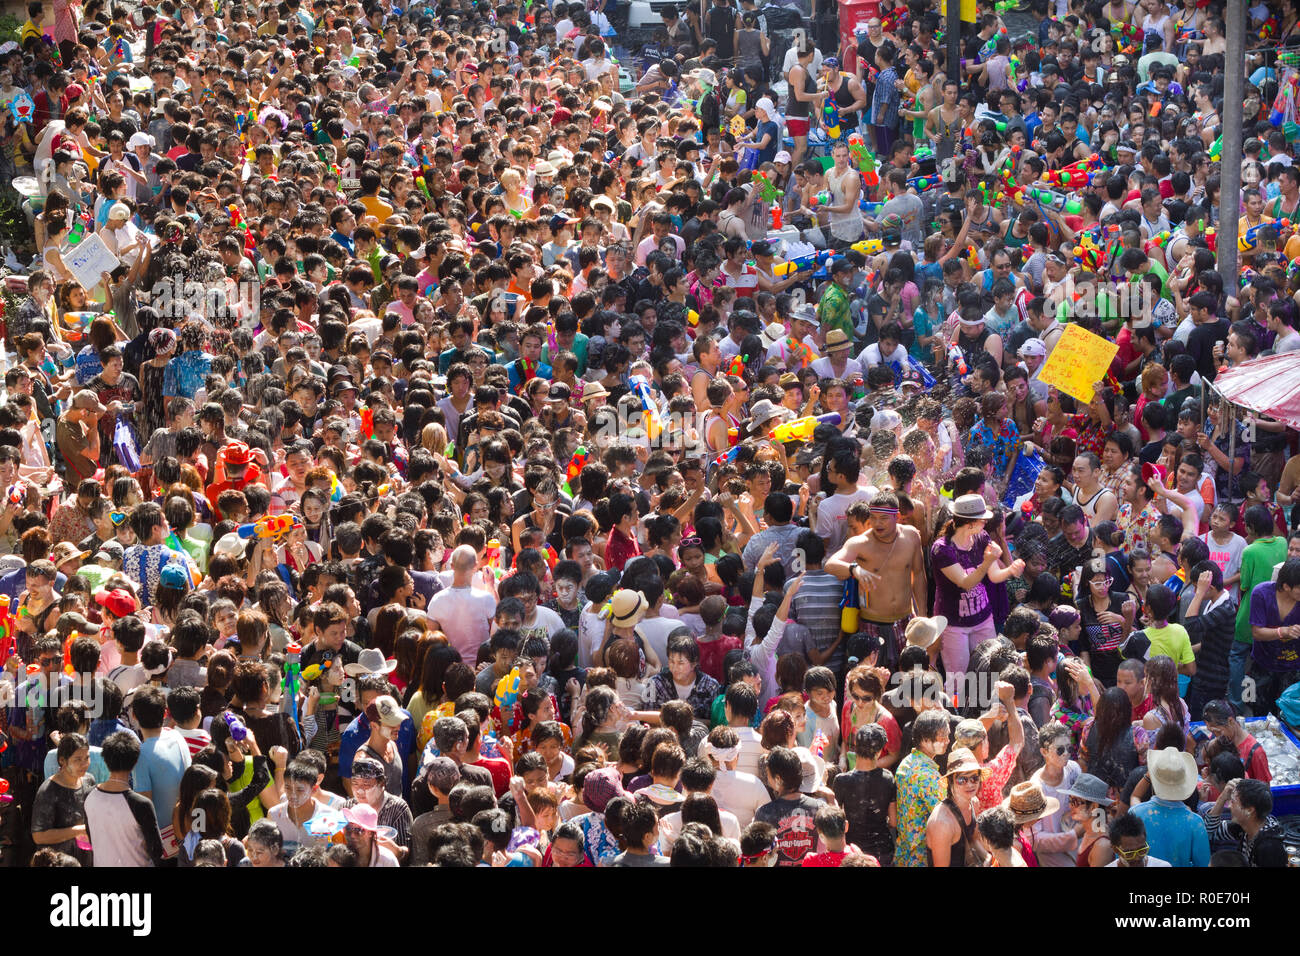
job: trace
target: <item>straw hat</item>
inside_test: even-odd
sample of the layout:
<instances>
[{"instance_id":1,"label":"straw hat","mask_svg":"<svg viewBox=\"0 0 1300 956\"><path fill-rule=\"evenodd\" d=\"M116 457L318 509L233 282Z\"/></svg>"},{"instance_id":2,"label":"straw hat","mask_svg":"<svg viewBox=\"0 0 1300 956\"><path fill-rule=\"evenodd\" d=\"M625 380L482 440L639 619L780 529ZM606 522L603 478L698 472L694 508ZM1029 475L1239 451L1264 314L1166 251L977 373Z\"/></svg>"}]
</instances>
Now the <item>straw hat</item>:
<instances>
[{"instance_id":1,"label":"straw hat","mask_svg":"<svg viewBox=\"0 0 1300 956\"><path fill-rule=\"evenodd\" d=\"M988 776L991 771L987 768L981 766L978 760L970 749L963 747L959 747L950 751L944 776L950 776L956 773L973 772L979 772L982 778Z\"/></svg>"},{"instance_id":2,"label":"straw hat","mask_svg":"<svg viewBox=\"0 0 1300 956\"><path fill-rule=\"evenodd\" d=\"M906 644L927 649L935 643L948 626L946 617L939 615L930 618L922 617L914 617L907 624L905 630Z\"/></svg>"},{"instance_id":3,"label":"straw hat","mask_svg":"<svg viewBox=\"0 0 1300 956\"><path fill-rule=\"evenodd\" d=\"M648 609L648 602L641 592L630 589L621 589L614 594L611 601L611 609L610 618L614 626L624 628L634 627L642 618Z\"/></svg>"},{"instance_id":4,"label":"straw hat","mask_svg":"<svg viewBox=\"0 0 1300 956\"><path fill-rule=\"evenodd\" d=\"M825 340L825 346L824 351L828 354L848 350L853 346L846 335L841 329L833 329L827 333Z\"/></svg>"},{"instance_id":5,"label":"straw hat","mask_svg":"<svg viewBox=\"0 0 1300 956\"><path fill-rule=\"evenodd\" d=\"M1024 781L1013 786L1009 795L1002 803L1002 807L1010 811L1017 827L1049 816L1059 810L1060 802L1057 798L1046 796L1040 785L1032 781Z\"/></svg>"}]
</instances>

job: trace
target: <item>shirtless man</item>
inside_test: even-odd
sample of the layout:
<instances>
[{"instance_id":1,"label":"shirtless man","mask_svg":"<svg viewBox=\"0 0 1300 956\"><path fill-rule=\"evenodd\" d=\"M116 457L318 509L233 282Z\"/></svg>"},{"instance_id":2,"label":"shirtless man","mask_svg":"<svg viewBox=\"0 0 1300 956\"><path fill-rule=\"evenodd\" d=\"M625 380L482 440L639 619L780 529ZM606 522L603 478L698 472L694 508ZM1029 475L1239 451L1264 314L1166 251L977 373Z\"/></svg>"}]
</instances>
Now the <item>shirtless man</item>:
<instances>
[{"instance_id":1,"label":"shirtless man","mask_svg":"<svg viewBox=\"0 0 1300 956\"><path fill-rule=\"evenodd\" d=\"M841 549L823 566L827 572L844 581L851 575L859 582L861 607L859 630L881 638L885 645L883 664L893 669L905 640L905 626L914 613L924 614L927 602L927 582L921 536L914 527L899 524L898 496L893 491L882 491L872 498L870 504L870 529L864 534L849 538Z\"/></svg>"}]
</instances>

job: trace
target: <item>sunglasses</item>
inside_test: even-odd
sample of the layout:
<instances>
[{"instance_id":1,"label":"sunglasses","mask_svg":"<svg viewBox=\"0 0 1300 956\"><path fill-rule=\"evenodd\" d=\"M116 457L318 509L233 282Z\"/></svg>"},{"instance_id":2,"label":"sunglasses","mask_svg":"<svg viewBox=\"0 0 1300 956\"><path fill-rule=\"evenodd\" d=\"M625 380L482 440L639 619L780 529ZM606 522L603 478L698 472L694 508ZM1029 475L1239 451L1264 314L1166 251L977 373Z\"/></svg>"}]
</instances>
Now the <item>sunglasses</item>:
<instances>
[{"instance_id":1,"label":"sunglasses","mask_svg":"<svg viewBox=\"0 0 1300 956\"><path fill-rule=\"evenodd\" d=\"M960 773L954 775L954 782L959 785L964 786L974 786L978 785L981 779L981 774L977 772L975 773Z\"/></svg>"},{"instance_id":2,"label":"sunglasses","mask_svg":"<svg viewBox=\"0 0 1300 956\"><path fill-rule=\"evenodd\" d=\"M874 696L868 695L862 696L855 694L851 695L853 700L860 703L870 703L874 701Z\"/></svg>"},{"instance_id":3,"label":"sunglasses","mask_svg":"<svg viewBox=\"0 0 1300 956\"><path fill-rule=\"evenodd\" d=\"M1128 851L1116 847L1115 850L1118 855L1127 862L1130 862L1141 858L1147 855L1150 849L1148 843L1142 846Z\"/></svg>"},{"instance_id":4,"label":"sunglasses","mask_svg":"<svg viewBox=\"0 0 1300 956\"><path fill-rule=\"evenodd\" d=\"M1069 747L1063 744L1057 744L1052 749L1056 755L1063 756L1068 753Z\"/></svg>"},{"instance_id":5,"label":"sunglasses","mask_svg":"<svg viewBox=\"0 0 1300 956\"><path fill-rule=\"evenodd\" d=\"M58 666L61 662L61 658L57 656L52 657L44 657L40 658L39 663L44 667Z\"/></svg>"},{"instance_id":6,"label":"sunglasses","mask_svg":"<svg viewBox=\"0 0 1300 956\"><path fill-rule=\"evenodd\" d=\"M679 549L683 548L698 547L702 546L702 539L699 537L688 537L681 540L679 545Z\"/></svg>"}]
</instances>

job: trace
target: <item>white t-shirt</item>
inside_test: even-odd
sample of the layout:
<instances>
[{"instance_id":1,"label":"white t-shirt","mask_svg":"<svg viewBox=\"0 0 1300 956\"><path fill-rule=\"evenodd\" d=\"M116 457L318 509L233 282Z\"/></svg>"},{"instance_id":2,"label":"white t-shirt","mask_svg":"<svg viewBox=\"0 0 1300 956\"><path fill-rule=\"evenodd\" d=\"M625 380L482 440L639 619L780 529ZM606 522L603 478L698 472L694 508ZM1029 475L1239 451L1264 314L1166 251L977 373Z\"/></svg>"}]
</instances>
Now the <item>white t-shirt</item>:
<instances>
[{"instance_id":1,"label":"white t-shirt","mask_svg":"<svg viewBox=\"0 0 1300 956\"><path fill-rule=\"evenodd\" d=\"M761 742L761 736L752 727L735 727L734 729L739 738L739 757L737 767L737 771L747 774L757 776L760 760L764 752ZM718 774L718 780L715 784L715 797L717 797L717 783L721 781L722 774Z\"/></svg>"},{"instance_id":2,"label":"white t-shirt","mask_svg":"<svg viewBox=\"0 0 1300 956\"><path fill-rule=\"evenodd\" d=\"M877 494L877 489L870 487L864 488L860 487L848 494L834 493L818 505L815 533L826 542L826 553L829 557L839 550L848 536L846 514L848 507L857 501L870 501Z\"/></svg>"},{"instance_id":3,"label":"white t-shirt","mask_svg":"<svg viewBox=\"0 0 1300 956\"><path fill-rule=\"evenodd\" d=\"M449 587L434 595L427 608L428 617L439 622L451 643L461 655L463 663L473 668L477 657L478 648L489 639L497 601L489 592L472 587Z\"/></svg>"},{"instance_id":4,"label":"white t-shirt","mask_svg":"<svg viewBox=\"0 0 1300 956\"><path fill-rule=\"evenodd\" d=\"M129 802L134 799L148 803L152 814L152 802L134 791L108 792L95 788L86 795L84 805L87 833L93 848L93 862L96 867L151 867L153 863L149 856L144 839Z\"/></svg>"},{"instance_id":5,"label":"white t-shirt","mask_svg":"<svg viewBox=\"0 0 1300 956\"><path fill-rule=\"evenodd\" d=\"M657 657L662 667L667 665L667 642L669 634L683 626L683 621L660 617L643 619L636 627L636 632Z\"/></svg>"},{"instance_id":6,"label":"white t-shirt","mask_svg":"<svg viewBox=\"0 0 1300 956\"><path fill-rule=\"evenodd\" d=\"M864 373L862 364L856 359L851 358L846 361L844 372L838 377L851 383L855 378L862 377ZM810 363L811 368L822 378L836 377L831 365L831 356L824 356Z\"/></svg>"},{"instance_id":7,"label":"white t-shirt","mask_svg":"<svg viewBox=\"0 0 1300 956\"><path fill-rule=\"evenodd\" d=\"M903 368L907 368L907 351L901 344L897 345L894 351L887 357L882 356L880 347L878 343L873 343L865 348L859 355L856 360L863 368L868 369L889 362L897 362Z\"/></svg>"},{"instance_id":8,"label":"white t-shirt","mask_svg":"<svg viewBox=\"0 0 1300 956\"><path fill-rule=\"evenodd\" d=\"M660 817L658 845L660 853L665 855L669 854L682 828L681 815L680 810ZM738 842L740 838L741 828L738 819L735 814L719 808L719 813L723 837Z\"/></svg>"},{"instance_id":9,"label":"white t-shirt","mask_svg":"<svg viewBox=\"0 0 1300 956\"><path fill-rule=\"evenodd\" d=\"M751 823L757 810L771 800L766 788L755 774L749 772L718 770L714 784L712 794L720 809L733 813L742 828ZM745 756L742 750L742 761Z\"/></svg>"},{"instance_id":10,"label":"white t-shirt","mask_svg":"<svg viewBox=\"0 0 1300 956\"><path fill-rule=\"evenodd\" d=\"M536 609L535 619L532 624L523 626L520 630L527 631L534 630L539 627L545 627L548 641L559 631L564 629L565 625L560 617L555 611L539 605Z\"/></svg>"},{"instance_id":11,"label":"white t-shirt","mask_svg":"<svg viewBox=\"0 0 1300 956\"><path fill-rule=\"evenodd\" d=\"M1153 867L1157 868L1164 867L1172 867L1172 864L1156 857L1147 855L1145 865L1148 867ZM1104 865L1107 867L1118 868L1118 859Z\"/></svg>"}]
</instances>

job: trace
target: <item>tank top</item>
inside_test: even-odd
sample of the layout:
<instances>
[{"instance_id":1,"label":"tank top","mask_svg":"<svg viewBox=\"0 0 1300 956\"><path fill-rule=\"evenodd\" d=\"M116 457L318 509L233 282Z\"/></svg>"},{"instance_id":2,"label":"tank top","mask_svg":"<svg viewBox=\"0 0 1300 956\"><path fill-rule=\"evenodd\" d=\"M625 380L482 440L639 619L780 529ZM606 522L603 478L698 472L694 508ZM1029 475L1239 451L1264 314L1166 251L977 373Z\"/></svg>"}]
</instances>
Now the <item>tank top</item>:
<instances>
[{"instance_id":1,"label":"tank top","mask_svg":"<svg viewBox=\"0 0 1300 956\"><path fill-rule=\"evenodd\" d=\"M737 32L735 58L739 64L749 66L761 66L763 60L762 49L762 33L757 29L743 29Z\"/></svg>"},{"instance_id":2,"label":"tank top","mask_svg":"<svg viewBox=\"0 0 1300 956\"><path fill-rule=\"evenodd\" d=\"M791 88L788 98L786 113L787 118L807 118L810 114L810 101L800 100L795 95ZM817 93L817 84L811 75L807 67L802 67L804 76L803 91L808 94ZM787 74L787 82L789 79L789 74Z\"/></svg>"},{"instance_id":3,"label":"tank top","mask_svg":"<svg viewBox=\"0 0 1300 956\"><path fill-rule=\"evenodd\" d=\"M849 79L847 75L842 75L840 83L834 94L833 99L839 114L842 129L853 129L857 127L859 122L859 113L848 109L856 100L849 87Z\"/></svg>"},{"instance_id":4,"label":"tank top","mask_svg":"<svg viewBox=\"0 0 1300 956\"><path fill-rule=\"evenodd\" d=\"M1028 242L1028 237L1016 237L1013 232L1016 219L1012 218L1007 221L1007 227L1003 239L1005 246L1016 249L1021 248Z\"/></svg>"},{"instance_id":5,"label":"tank top","mask_svg":"<svg viewBox=\"0 0 1300 956\"><path fill-rule=\"evenodd\" d=\"M936 162L940 163L953 156L962 128L960 115L955 116L952 121L944 121L941 112L939 118L939 126L940 132L938 138L935 142L935 152Z\"/></svg>"},{"instance_id":6,"label":"tank top","mask_svg":"<svg viewBox=\"0 0 1300 956\"><path fill-rule=\"evenodd\" d=\"M1110 490L1104 487L1086 501L1076 498L1076 502L1090 520L1096 519L1096 505L1099 499Z\"/></svg>"},{"instance_id":7,"label":"tank top","mask_svg":"<svg viewBox=\"0 0 1300 956\"><path fill-rule=\"evenodd\" d=\"M949 797L942 802L958 822L961 834L959 839L951 846L949 868L967 867L966 857L968 842L974 839L975 822L973 818L968 825L960 811ZM932 856L929 862L933 865Z\"/></svg>"},{"instance_id":8,"label":"tank top","mask_svg":"<svg viewBox=\"0 0 1300 956\"><path fill-rule=\"evenodd\" d=\"M843 213L829 212L829 228L834 239L853 242L861 238L865 233L865 228L860 210L855 206ZM859 175L851 168L842 175L837 174L833 168L827 172L826 181L832 197L832 205L837 206L843 204L846 198L844 183L847 178Z\"/></svg>"}]
</instances>

